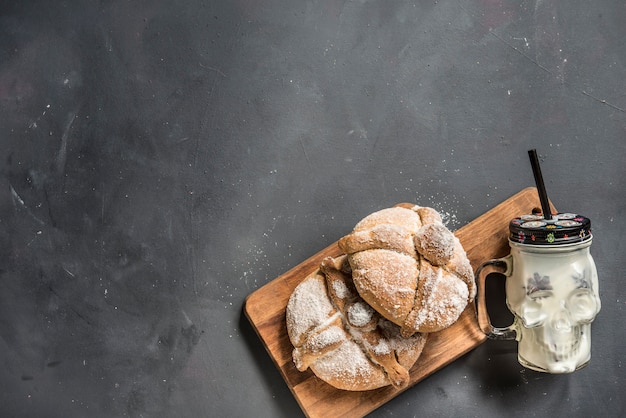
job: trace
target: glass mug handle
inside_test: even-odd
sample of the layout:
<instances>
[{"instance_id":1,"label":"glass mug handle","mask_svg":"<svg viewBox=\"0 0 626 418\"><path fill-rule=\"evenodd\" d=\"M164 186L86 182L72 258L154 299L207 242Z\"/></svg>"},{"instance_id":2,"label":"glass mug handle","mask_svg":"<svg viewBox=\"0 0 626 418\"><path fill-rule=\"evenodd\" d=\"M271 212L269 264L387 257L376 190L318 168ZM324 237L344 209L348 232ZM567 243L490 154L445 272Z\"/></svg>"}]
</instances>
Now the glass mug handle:
<instances>
[{"instance_id":1,"label":"glass mug handle","mask_svg":"<svg viewBox=\"0 0 626 418\"><path fill-rule=\"evenodd\" d=\"M482 332L488 337L492 339L505 340L513 340L516 336L516 331L513 323L507 327L496 327L492 325L487 311L485 295L485 284L486 278L489 273L496 272L503 274L507 277L511 275L513 266L512 263L512 255L507 256L499 259L493 259L485 262L479 266L475 275L477 287L476 302L476 311L478 324Z\"/></svg>"}]
</instances>

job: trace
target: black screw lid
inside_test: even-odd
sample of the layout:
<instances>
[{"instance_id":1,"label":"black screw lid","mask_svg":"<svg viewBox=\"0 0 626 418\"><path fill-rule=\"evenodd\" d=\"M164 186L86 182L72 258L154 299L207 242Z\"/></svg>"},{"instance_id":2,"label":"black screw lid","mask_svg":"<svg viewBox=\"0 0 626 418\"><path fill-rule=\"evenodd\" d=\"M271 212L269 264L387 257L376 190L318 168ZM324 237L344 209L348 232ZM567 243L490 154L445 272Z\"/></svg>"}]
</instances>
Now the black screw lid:
<instances>
[{"instance_id":1,"label":"black screw lid","mask_svg":"<svg viewBox=\"0 0 626 418\"><path fill-rule=\"evenodd\" d=\"M544 219L542 215L538 214L523 215L519 217L512 219L509 224L509 239L513 242L532 245L556 245L567 244L585 241L591 238L591 224L590 219L583 216L571 213L561 213L553 215L551 220Z\"/></svg>"}]
</instances>

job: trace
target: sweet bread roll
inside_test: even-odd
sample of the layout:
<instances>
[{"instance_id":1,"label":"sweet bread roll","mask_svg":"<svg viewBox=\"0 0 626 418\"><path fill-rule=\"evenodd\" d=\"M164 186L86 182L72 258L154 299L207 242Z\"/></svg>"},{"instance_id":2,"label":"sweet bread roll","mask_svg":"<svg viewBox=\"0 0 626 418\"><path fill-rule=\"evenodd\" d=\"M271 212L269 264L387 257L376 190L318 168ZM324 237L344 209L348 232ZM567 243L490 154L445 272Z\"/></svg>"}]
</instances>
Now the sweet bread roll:
<instances>
[{"instance_id":1,"label":"sweet bread roll","mask_svg":"<svg viewBox=\"0 0 626 418\"><path fill-rule=\"evenodd\" d=\"M357 223L352 233L339 240L339 247L347 254L355 287L362 298L386 319L400 326L402 336L409 336L416 332L427 333L441 330L451 325L456 321L476 292L473 272L460 241L443 225L441 217L434 209L416 206L412 208L394 207L373 213Z\"/></svg>"},{"instance_id":2,"label":"sweet bread roll","mask_svg":"<svg viewBox=\"0 0 626 418\"><path fill-rule=\"evenodd\" d=\"M303 371L310 368L316 376L338 389L357 391L369 390L391 385L398 388L407 386L410 378L409 371L421 353L426 342L426 335L418 333L409 338L401 337L399 327L383 318L359 296L350 275L348 262L344 256L337 259L327 258L321 264L319 270L306 277L294 290L287 304L286 321L288 335L294 347L293 360L298 370Z\"/></svg>"}]
</instances>

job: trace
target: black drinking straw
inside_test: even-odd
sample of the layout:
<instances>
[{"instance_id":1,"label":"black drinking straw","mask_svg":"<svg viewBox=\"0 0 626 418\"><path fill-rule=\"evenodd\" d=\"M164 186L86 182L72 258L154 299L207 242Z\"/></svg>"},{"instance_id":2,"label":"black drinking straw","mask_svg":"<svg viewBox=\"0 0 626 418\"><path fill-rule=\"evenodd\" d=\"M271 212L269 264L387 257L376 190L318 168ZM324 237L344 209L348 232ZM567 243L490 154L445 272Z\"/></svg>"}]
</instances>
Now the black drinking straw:
<instances>
[{"instance_id":1,"label":"black drinking straw","mask_svg":"<svg viewBox=\"0 0 626 418\"><path fill-rule=\"evenodd\" d=\"M528 152L532 168L539 197L542 209L544 219L551 220L552 216L549 204L549 202L542 175L537 154L536 149L532 149L528 151Z\"/></svg>"}]
</instances>

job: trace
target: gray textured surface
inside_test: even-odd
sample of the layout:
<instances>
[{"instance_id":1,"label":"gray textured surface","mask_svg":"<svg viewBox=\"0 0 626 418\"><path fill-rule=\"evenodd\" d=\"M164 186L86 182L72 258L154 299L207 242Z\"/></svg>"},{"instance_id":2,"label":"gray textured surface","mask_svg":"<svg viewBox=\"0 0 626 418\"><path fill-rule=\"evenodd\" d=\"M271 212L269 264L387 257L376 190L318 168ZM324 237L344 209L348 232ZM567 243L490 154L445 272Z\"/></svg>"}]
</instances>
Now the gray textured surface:
<instances>
[{"instance_id":1,"label":"gray textured surface","mask_svg":"<svg viewBox=\"0 0 626 418\"><path fill-rule=\"evenodd\" d=\"M626 292L622 277L626 262L621 220L625 217L626 101L626 9L621 2L473 1L388 2L374 1L121 1L3 2L0 6L0 357L1 416L100 417L295 416L301 411L241 312L245 296L348 232L359 219L375 210L406 201L442 210L451 229L460 227L533 182L526 150L538 148L549 195L558 208L591 217L595 235L592 251L599 269L603 307L593 327L593 360L587 368L568 376L550 376L523 370L516 362L514 344L488 342L374 412L371 416L624 416Z\"/></svg>"}]
</instances>

